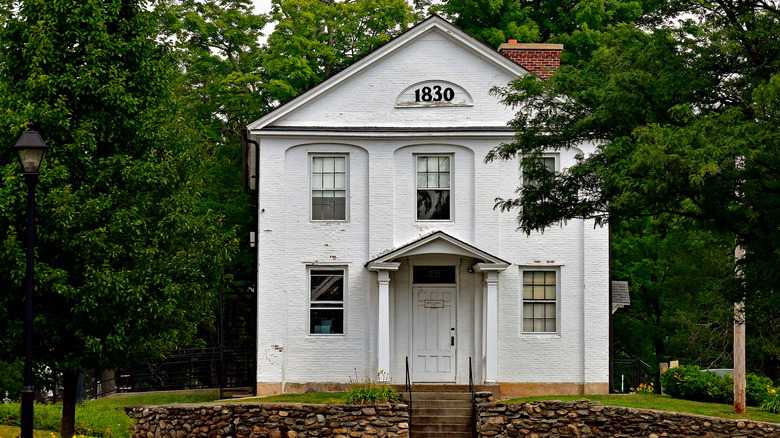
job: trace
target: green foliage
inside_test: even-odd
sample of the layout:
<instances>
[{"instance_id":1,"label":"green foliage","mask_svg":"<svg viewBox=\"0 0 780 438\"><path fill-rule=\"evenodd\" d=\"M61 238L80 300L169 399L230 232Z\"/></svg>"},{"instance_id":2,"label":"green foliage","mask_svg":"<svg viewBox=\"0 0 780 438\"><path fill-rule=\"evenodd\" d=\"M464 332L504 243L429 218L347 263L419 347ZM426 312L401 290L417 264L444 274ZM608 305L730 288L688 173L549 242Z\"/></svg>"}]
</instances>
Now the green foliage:
<instances>
[{"instance_id":1,"label":"green foliage","mask_svg":"<svg viewBox=\"0 0 780 438\"><path fill-rule=\"evenodd\" d=\"M689 400L706 402L727 403L733 402L733 379L721 377L713 373L701 371L699 367L690 365L669 369L661 375L661 382L664 392L674 397Z\"/></svg>"},{"instance_id":2,"label":"green foliage","mask_svg":"<svg viewBox=\"0 0 780 438\"><path fill-rule=\"evenodd\" d=\"M346 394L347 403L352 404L366 404L388 402L394 403L401 401L401 396L395 389L387 385L380 385L372 382L367 379L363 383L351 385L350 389Z\"/></svg>"},{"instance_id":3,"label":"green foliage","mask_svg":"<svg viewBox=\"0 0 780 438\"><path fill-rule=\"evenodd\" d=\"M756 375L752 373L746 373L746 404L750 406L761 406L763 402L770 397L771 391L775 390L772 380L766 377Z\"/></svg>"},{"instance_id":4,"label":"green foliage","mask_svg":"<svg viewBox=\"0 0 780 438\"><path fill-rule=\"evenodd\" d=\"M272 19L276 26L268 39L268 52L263 61L267 80L264 86L269 93L280 102L285 102L329 77L408 28L409 24L418 18L404 0L354 0L350 1L290 0L273 0Z\"/></svg>"},{"instance_id":5,"label":"green foliage","mask_svg":"<svg viewBox=\"0 0 780 438\"><path fill-rule=\"evenodd\" d=\"M664 391L674 397L689 400L722 403L733 403L734 382L732 377L728 375L721 377L711 372L703 371L695 366L681 366L667 370L661 376L661 381ZM772 390L776 391L772 386L772 381L765 377L761 377L751 373L746 374L746 397L748 406L759 406L768 399Z\"/></svg>"},{"instance_id":6,"label":"green foliage","mask_svg":"<svg viewBox=\"0 0 780 438\"><path fill-rule=\"evenodd\" d=\"M20 396L23 385L23 372L24 364L23 360L16 360L11 362L6 362L0 361L0 399L5 397L6 391L10 400L18 400Z\"/></svg>"},{"instance_id":7,"label":"green foliage","mask_svg":"<svg viewBox=\"0 0 780 438\"><path fill-rule=\"evenodd\" d=\"M761 410L777 414L780 414L780 392L777 388L773 388L768 391L767 398L761 403L760 408Z\"/></svg>"}]
</instances>

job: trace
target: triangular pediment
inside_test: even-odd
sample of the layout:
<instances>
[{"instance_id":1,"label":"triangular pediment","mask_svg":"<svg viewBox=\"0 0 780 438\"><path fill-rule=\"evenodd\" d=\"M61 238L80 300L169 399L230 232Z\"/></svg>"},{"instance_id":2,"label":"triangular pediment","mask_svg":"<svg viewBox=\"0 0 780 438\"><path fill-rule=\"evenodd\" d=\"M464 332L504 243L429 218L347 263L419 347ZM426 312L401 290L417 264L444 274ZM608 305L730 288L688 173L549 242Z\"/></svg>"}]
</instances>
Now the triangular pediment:
<instances>
[{"instance_id":1,"label":"triangular pediment","mask_svg":"<svg viewBox=\"0 0 780 438\"><path fill-rule=\"evenodd\" d=\"M370 268L373 265L379 265L393 262L401 258L420 255L455 255L473 258L482 263L507 266L511 263L490 254L476 247L454 237L442 231L436 231L397 248L390 249L372 259L365 265Z\"/></svg>"},{"instance_id":2,"label":"triangular pediment","mask_svg":"<svg viewBox=\"0 0 780 438\"><path fill-rule=\"evenodd\" d=\"M344 128L445 128L449 127L470 128L506 128L506 122L512 118L514 111L503 104L490 91L494 86L503 87L527 71L440 17L434 15L410 29L322 83L247 126L253 134L277 130L281 131Z\"/></svg>"}]
</instances>

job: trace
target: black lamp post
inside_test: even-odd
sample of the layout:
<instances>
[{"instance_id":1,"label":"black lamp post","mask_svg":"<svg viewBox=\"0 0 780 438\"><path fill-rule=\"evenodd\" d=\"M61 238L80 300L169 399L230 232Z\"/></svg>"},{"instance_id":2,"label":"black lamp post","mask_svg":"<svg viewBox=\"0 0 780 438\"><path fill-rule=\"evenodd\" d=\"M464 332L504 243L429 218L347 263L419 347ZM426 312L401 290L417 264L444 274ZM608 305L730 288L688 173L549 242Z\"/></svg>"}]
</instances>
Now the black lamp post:
<instances>
[{"instance_id":1,"label":"black lamp post","mask_svg":"<svg viewBox=\"0 0 780 438\"><path fill-rule=\"evenodd\" d=\"M33 410L34 392L32 374L32 344L33 296L34 256L34 232L35 190L41 164L48 148L34 124L30 123L27 131L23 133L13 148L17 153L23 170L28 190L27 237L26 254L27 258L26 281L25 350L24 384L22 392L21 431L21 438L33 438Z\"/></svg>"}]
</instances>

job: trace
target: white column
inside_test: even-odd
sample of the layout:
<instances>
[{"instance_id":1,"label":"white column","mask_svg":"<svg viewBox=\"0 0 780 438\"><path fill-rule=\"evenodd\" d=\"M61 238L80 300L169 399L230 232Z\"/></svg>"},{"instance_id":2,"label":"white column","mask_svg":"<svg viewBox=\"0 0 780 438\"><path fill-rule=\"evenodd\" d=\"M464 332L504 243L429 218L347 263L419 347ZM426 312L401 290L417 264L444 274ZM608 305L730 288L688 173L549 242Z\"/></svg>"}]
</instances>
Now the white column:
<instances>
[{"instance_id":1,"label":"white column","mask_svg":"<svg viewBox=\"0 0 780 438\"><path fill-rule=\"evenodd\" d=\"M390 272L398 269L401 263L375 263L368 266L370 271L376 271L378 278L378 312L377 317L378 321L377 340L377 380L381 383L387 383L391 374L390 365Z\"/></svg>"},{"instance_id":2,"label":"white column","mask_svg":"<svg viewBox=\"0 0 780 438\"><path fill-rule=\"evenodd\" d=\"M498 297L499 273L505 270L509 266L506 264L495 264L482 263L475 265L474 270L482 272L484 276L483 282L485 286L484 290L485 296L485 326L486 330L485 343L485 383L492 384L498 382Z\"/></svg>"},{"instance_id":3,"label":"white column","mask_svg":"<svg viewBox=\"0 0 780 438\"><path fill-rule=\"evenodd\" d=\"M378 296L379 294L378 307L377 356L378 362L377 371L378 381L383 383L387 381L390 370L390 339L389 294L390 280L389 271L382 270L378 272Z\"/></svg>"},{"instance_id":4,"label":"white column","mask_svg":"<svg viewBox=\"0 0 780 438\"><path fill-rule=\"evenodd\" d=\"M497 374L498 366L498 272L485 272L486 294L486 329L486 358L485 379L486 383L496 383L498 378Z\"/></svg>"}]
</instances>

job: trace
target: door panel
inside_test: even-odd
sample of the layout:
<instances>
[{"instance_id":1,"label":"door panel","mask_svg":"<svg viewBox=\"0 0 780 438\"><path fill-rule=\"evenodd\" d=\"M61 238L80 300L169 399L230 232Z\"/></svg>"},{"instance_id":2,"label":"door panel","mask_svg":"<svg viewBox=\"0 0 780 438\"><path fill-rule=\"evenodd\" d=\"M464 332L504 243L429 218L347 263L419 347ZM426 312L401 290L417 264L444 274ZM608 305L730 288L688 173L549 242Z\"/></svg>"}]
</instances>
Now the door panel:
<instances>
[{"instance_id":1,"label":"door panel","mask_svg":"<svg viewBox=\"0 0 780 438\"><path fill-rule=\"evenodd\" d=\"M415 304L413 310L413 355L414 359L413 370L413 380L417 382L455 382L455 353L456 349L454 340L456 323L455 300L456 286L414 286L413 293Z\"/></svg>"}]
</instances>

